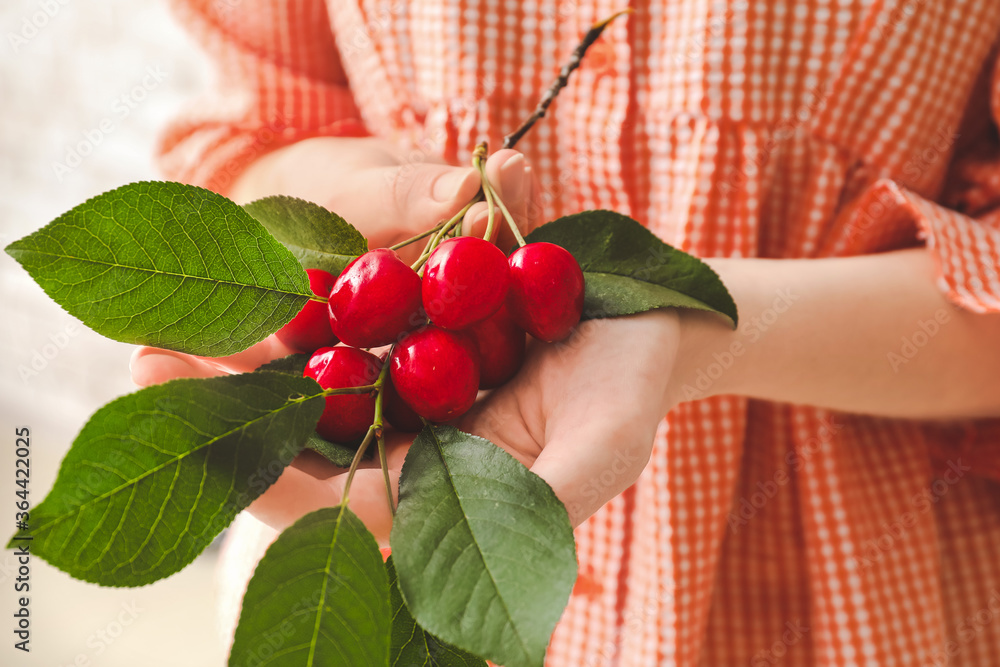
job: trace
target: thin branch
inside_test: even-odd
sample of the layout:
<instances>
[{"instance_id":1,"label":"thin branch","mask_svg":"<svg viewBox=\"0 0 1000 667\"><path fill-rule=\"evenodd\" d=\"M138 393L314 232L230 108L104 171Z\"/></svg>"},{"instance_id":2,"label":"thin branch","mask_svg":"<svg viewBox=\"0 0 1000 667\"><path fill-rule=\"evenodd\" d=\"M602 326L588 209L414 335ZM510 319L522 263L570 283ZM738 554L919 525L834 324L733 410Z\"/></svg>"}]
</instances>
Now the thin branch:
<instances>
[{"instance_id":1,"label":"thin branch","mask_svg":"<svg viewBox=\"0 0 1000 667\"><path fill-rule=\"evenodd\" d=\"M633 9L625 9L593 25L584 36L574 51L570 59L561 69L558 77L546 92L534 111L525 122L513 132L504 138L502 148L513 148L518 141L525 135L537 121L544 117L549 107L559 93L567 84L571 73L580 66L583 57L587 50L599 37L607 26L621 15L631 13Z\"/></svg>"}]
</instances>

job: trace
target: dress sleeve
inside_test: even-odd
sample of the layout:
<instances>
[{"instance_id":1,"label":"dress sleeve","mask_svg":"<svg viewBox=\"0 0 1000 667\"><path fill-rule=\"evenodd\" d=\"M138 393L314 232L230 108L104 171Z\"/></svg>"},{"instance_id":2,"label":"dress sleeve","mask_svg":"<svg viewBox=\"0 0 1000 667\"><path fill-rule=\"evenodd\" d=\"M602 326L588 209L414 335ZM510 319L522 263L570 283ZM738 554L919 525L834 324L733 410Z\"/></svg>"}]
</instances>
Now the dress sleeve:
<instances>
[{"instance_id":1,"label":"dress sleeve","mask_svg":"<svg viewBox=\"0 0 1000 667\"><path fill-rule=\"evenodd\" d=\"M1000 313L1000 140L996 131L1000 121L1000 63L999 59L986 74L981 99L974 101L956 138L955 151L945 184L934 200L916 193L887 178L877 180L866 188L843 212L845 229L859 231L854 251L874 252L910 244L915 236L923 241L932 257L937 285L950 301L960 308L977 313ZM951 462L967 466L974 475L1000 481L1000 418L942 423L927 422L920 428L934 462L943 469Z\"/></svg>"},{"instance_id":2,"label":"dress sleeve","mask_svg":"<svg viewBox=\"0 0 1000 667\"><path fill-rule=\"evenodd\" d=\"M933 200L909 190L892 179L882 178L869 185L841 214L846 218L844 229L857 231L862 238L853 243L855 251L868 252L892 248L902 238L916 236L923 241L934 260L937 284L950 300L960 307L978 313L1000 312L1000 142L997 131L1000 121L1000 58L985 71L959 131L947 140L955 142L955 150L942 191ZM871 225L873 217L883 224Z\"/></svg>"},{"instance_id":3,"label":"dress sleeve","mask_svg":"<svg viewBox=\"0 0 1000 667\"><path fill-rule=\"evenodd\" d=\"M213 93L168 126L158 146L159 165L168 178L199 185L225 194L236 176L256 157L282 146L313 136L367 136L339 57L324 0L171 0L176 17L205 49L218 74Z\"/></svg>"},{"instance_id":4,"label":"dress sleeve","mask_svg":"<svg viewBox=\"0 0 1000 667\"><path fill-rule=\"evenodd\" d=\"M883 219L895 219L888 226L891 230L913 225L933 257L937 283L952 302L963 308L977 313L1000 312L1000 210L973 216L928 199L901 186L889 179L880 179L867 188L853 204L850 213L856 219L847 221L849 227L864 228L866 212L877 209ZM996 170L1000 176L1000 160Z\"/></svg>"}]
</instances>

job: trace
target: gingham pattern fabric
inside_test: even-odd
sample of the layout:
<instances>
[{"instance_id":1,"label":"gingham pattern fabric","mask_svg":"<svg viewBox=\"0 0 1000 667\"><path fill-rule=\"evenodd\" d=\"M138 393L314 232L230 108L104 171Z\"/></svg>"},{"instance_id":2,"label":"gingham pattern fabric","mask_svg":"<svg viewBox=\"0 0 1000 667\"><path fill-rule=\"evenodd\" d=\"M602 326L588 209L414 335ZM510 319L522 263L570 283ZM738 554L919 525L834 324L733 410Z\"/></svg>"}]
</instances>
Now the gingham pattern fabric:
<instances>
[{"instance_id":1,"label":"gingham pattern fabric","mask_svg":"<svg viewBox=\"0 0 1000 667\"><path fill-rule=\"evenodd\" d=\"M612 24L546 118L520 144L542 182L546 219L585 209L612 208L640 220L667 242L701 256L793 258L854 255L924 243L936 259L939 285L958 306L975 312L1000 311L1000 153L991 119L1000 114L1000 75L994 73L1000 6L996 0L633 0L634 15ZM1000 665L1000 493L1000 426L994 421L928 424L831 413L816 409L723 397L682 404L663 421L649 464L639 481L576 530L582 579L553 637L547 664L577 667L675 665ZM219 94L170 127L163 141L163 166L171 176L224 191L235 173L262 151L309 136L372 133L463 165L476 143L485 138L494 146L527 115L589 24L623 7L626 0L557 1L174 0L180 14L221 68Z\"/></svg>"}]
</instances>

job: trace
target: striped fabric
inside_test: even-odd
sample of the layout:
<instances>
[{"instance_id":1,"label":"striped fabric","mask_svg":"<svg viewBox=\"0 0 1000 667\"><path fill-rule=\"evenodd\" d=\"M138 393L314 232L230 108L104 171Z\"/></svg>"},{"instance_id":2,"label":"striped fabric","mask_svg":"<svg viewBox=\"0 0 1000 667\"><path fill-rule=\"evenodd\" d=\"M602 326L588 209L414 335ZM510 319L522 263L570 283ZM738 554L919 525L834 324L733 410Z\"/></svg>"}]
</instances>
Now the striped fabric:
<instances>
[{"instance_id":1,"label":"striped fabric","mask_svg":"<svg viewBox=\"0 0 1000 667\"><path fill-rule=\"evenodd\" d=\"M546 219L589 208L612 208L640 220L667 242L700 256L793 258L854 255L924 243L936 259L939 285L958 306L977 312L1000 311L1000 152L992 119L1000 116L1000 72L995 69L1000 3L989 0L631 0L635 14L612 25L545 120L520 144L542 182ZM811 408L722 397L683 404L663 420L649 465L639 480L577 530L581 569L590 584L578 588L551 642L548 664L574 667L675 665L1000 665L1000 424L991 421L928 424L833 413ZM170 127L163 140L162 163L169 176L225 191L234 174L263 150L310 136L372 133L463 165L476 143L485 138L494 146L528 114L587 26L622 7L625 0L413 0L174 0L178 11L221 69L219 93Z\"/></svg>"}]
</instances>

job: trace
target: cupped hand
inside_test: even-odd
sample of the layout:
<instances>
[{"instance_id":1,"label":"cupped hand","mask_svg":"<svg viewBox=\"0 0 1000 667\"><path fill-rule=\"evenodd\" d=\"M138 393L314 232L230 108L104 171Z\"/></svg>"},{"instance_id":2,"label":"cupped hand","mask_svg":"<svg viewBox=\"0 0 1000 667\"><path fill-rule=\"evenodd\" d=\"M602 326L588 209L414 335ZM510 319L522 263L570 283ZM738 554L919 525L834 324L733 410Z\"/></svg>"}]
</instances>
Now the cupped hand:
<instances>
[{"instance_id":1,"label":"cupped hand","mask_svg":"<svg viewBox=\"0 0 1000 667\"><path fill-rule=\"evenodd\" d=\"M576 526L636 480L648 460L658 423L670 407L667 387L676 356L679 336L678 318L673 312L655 312L631 317L585 322L562 344L530 344L524 367L510 383L483 396L456 426L493 441L546 480L567 507ZM306 198L334 210L361 230L375 247L390 245L425 230L458 212L479 188L479 177L473 169L408 159L390 145L377 139L317 139L305 141L262 158L238 181L231 196L240 201L278 193ZM306 450L249 509L257 517L280 531L310 511L340 503L347 472ZM138 348L131 363L134 382L142 387L180 377L205 377L253 370L270 360L293 352L273 336L247 350L229 357L209 359L151 348ZM496 152L486 163L487 175L523 230L534 225L536 186L521 154L509 150ZM378 460L365 461L352 482L349 505L383 544L387 544L392 521ZM399 471L414 436L388 431L386 441L393 494L398 494ZM479 203L464 216L464 232L482 236L486 223L485 203ZM514 243L501 223L497 243L504 248Z\"/></svg>"},{"instance_id":2,"label":"cupped hand","mask_svg":"<svg viewBox=\"0 0 1000 667\"><path fill-rule=\"evenodd\" d=\"M388 247L416 235L457 214L480 188L480 177L472 165L454 166L446 164L435 156L418 150L407 152L382 139L321 137L301 141L266 155L252 163L235 183L229 196L240 203L275 194L294 196L319 204L335 212L361 231L369 240L370 247ZM507 148L493 153L486 162L486 174L524 233L536 226L540 207L528 205L536 201L537 183L523 155ZM485 202L479 202L468 211L463 220L463 233L482 237L486 230L487 212ZM493 240L505 251L514 245L516 239L505 224L497 224ZM409 263L416 259L424 245L418 242L399 250L401 256Z\"/></svg>"},{"instance_id":3,"label":"cupped hand","mask_svg":"<svg viewBox=\"0 0 1000 667\"><path fill-rule=\"evenodd\" d=\"M296 196L330 208L360 230L373 248L392 245L426 230L458 213L480 188L480 175L471 167L450 166L431 155L416 151L406 152L378 138L313 138L285 147L257 159L237 180L228 196L242 203L273 194ZM250 371L271 360L294 352L273 335L246 351L224 358L204 358L145 346L136 350L130 364L134 383L143 387L182 377L206 377ZM283 527L310 510L340 502L336 491L344 476L313 452L305 452L281 479L285 481L268 496L283 499L278 503L263 502L254 508L273 525ZM524 234L537 223L537 183L523 156L515 150L500 150L489 157L485 165L486 174ZM367 464L356 476L350 504L361 517L367 518L376 534L388 535L388 521L378 524L388 509L380 471ZM485 203L480 201L467 212L463 220L463 234L484 235L488 216ZM393 474L397 476L410 438L390 433L388 439ZM504 250L514 245L514 237L505 224L496 224L495 242ZM399 251L406 261L414 260L424 245L418 242Z\"/></svg>"},{"instance_id":4,"label":"cupped hand","mask_svg":"<svg viewBox=\"0 0 1000 667\"><path fill-rule=\"evenodd\" d=\"M483 396L455 426L493 441L547 481L568 509L572 523L576 526L636 480L648 461L658 423L670 408L667 387L676 356L679 334L678 316L672 312L658 311L630 317L583 322L566 342L554 344L531 343L522 369L511 382ZM268 491L249 507L251 514L280 531L308 512L340 503L347 474L312 452L303 452ZM392 521L381 472L376 458L364 463L351 484L349 506L364 521L382 546L387 544ZM388 430L386 443L393 494L398 498L398 482L402 464L414 436ZM229 370L250 370L263 360L287 353L276 340L271 339L227 361ZM220 371L210 366L199 366L205 375ZM139 362L150 352L139 351L136 356Z\"/></svg>"}]
</instances>

